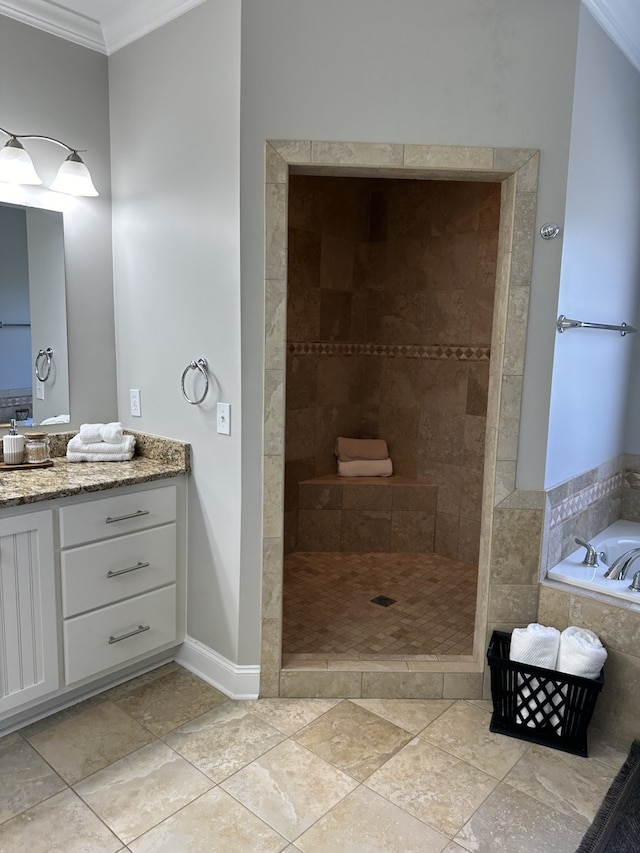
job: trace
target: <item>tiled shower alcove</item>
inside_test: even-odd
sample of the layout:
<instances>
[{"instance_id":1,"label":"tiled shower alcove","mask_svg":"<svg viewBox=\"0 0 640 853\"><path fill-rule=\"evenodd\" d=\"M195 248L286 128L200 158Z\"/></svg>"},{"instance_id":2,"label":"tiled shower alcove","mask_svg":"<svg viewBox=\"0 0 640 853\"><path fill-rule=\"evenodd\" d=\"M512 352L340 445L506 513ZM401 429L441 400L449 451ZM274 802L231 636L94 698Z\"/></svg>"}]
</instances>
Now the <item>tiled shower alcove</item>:
<instances>
[{"instance_id":1,"label":"tiled shower alcove","mask_svg":"<svg viewBox=\"0 0 640 853\"><path fill-rule=\"evenodd\" d=\"M519 503L514 487L537 190L538 154L533 150L366 143L294 141L268 141L265 151L265 386L263 517L263 607L261 696L359 696L472 697L481 695L487 629L508 602L521 601L525 612L537 605L537 578L532 578L516 592L493 571L495 559L500 562L499 548L492 553L494 509L507 498ZM365 671L365 667L348 671L329 668L282 668L282 573L284 546L285 388L286 350L288 185L290 174L413 179L439 181L460 180L501 184L500 217L488 387L478 578L478 596L473 656L453 662L426 662L420 671Z\"/></svg>"}]
</instances>

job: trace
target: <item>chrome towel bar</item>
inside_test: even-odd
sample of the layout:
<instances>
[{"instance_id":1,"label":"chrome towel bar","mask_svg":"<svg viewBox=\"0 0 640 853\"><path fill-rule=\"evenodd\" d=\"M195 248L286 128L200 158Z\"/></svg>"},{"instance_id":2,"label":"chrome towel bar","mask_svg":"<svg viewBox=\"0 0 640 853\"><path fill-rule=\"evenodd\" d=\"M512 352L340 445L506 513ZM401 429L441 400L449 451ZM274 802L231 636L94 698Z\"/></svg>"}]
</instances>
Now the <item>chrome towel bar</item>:
<instances>
[{"instance_id":1,"label":"chrome towel bar","mask_svg":"<svg viewBox=\"0 0 640 853\"><path fill-rule=\"evenodd\" d=\"M207 370L207 362L205 358L201 358L196 361L194 359L190 362L182 373L181 384L182 395L187 402L192 405L197 405L203 402L208 392L209 384L209 380ZM188 370L197 370L203 375L205 382L205 386L201 396L197 399L190 399L185 390L185 380Z\"/></svg>"},{"instance_id":2,"label":"chrome towel bar","mask_svg":"<svg viewBox=\"0 0 640 853\"><path fill-rule=\"evenodd\" d=\"M586 322L567 318L565 315L561 314L558 318L556 326L559 333L563 333L566 329L573 328L587 328L618 331L622 337L629 333L637 332L636 328L625 323L618 325L595 323Z\"/></svg>"}]
</instances>

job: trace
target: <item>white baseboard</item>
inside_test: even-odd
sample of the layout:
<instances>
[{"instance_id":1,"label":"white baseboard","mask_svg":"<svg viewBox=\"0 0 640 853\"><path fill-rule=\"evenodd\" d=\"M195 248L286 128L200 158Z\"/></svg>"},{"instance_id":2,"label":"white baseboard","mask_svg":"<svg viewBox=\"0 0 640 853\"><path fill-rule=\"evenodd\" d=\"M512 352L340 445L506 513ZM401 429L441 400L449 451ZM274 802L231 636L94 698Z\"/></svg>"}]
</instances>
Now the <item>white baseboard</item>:
<instances>
[{"instance_id":1,"label":"white baseboard","mask_svg":"<svg viewBox=\"0 0 640 853\"><path fill-rule=\"evenodd\" d=\"M175 660L185 668L233 699L255 699L259 696L260 676L260 665L239 665L231 662L208 647L196 640L187 636L183 644L176 654Z\"/></svg>"}]
</instances>

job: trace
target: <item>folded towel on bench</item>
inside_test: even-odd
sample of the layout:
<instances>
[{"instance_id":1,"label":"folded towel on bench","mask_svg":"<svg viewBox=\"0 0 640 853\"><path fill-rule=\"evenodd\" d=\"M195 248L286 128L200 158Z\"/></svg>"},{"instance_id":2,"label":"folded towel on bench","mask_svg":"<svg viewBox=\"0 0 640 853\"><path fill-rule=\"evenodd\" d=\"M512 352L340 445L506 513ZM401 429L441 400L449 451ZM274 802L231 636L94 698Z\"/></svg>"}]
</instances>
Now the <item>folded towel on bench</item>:
<instances>
[{"instance_id":1,"label":"folded towel on bench","mask_svg":"<svg viewBox=\"0 0 640 853\"><path fill-rule=\"evenodd\" d=\"M390 477L393 473L393 467L391 458L376 460L368 460L338 461L338 475L344 477Z\"/></svg>"},{"instance_id":2,"label":"folded towel on bench","mask_svg":"<svg viewBox=\"0 0 640 853\"><path fill-rule=\"evenodd\" d=\"M336 438L335 453L336 457L342 462L349 462L359 460L383 460L389 457L387 442L383 439L357 439L351 438L340 437Z\"/></svg>"}]
</instances>

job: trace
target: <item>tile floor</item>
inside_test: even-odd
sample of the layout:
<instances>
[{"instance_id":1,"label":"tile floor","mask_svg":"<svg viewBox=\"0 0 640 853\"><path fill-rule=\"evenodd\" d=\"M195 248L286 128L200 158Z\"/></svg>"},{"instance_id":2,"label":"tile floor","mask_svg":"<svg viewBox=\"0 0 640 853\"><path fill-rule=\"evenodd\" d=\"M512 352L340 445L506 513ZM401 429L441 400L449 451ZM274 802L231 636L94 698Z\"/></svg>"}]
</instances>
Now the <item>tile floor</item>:
<instances>
[{"instance_id":1,"label":"tile floor","mask_svg":"<svg viewBox=\"0 0 640 853\"><path fill-rule=\"evenodd\" d=\"M296 552L285 556L283 598L283 654L310 654L318 656L346 655L353 659L375 656L382 658L424 655L467 655L472 653L477 581L477 566L431 553ZM386 607L371 602L372 598L383 595L396 601Z\"/></svg>"},{"instance_id":2,"label":"tile floor","mask_svg":"<svg viewBox=\"0 0 640 853\"><path fill-rule=\"evenodd\" d=\"M490 733L488 701L291 699L231 700L175 664L170 664L0 739L0 850L4 853L117 853L272 853L463 853L573 853L627 752L592 735L588 760Z\"/></svg>"}]
</instances>

